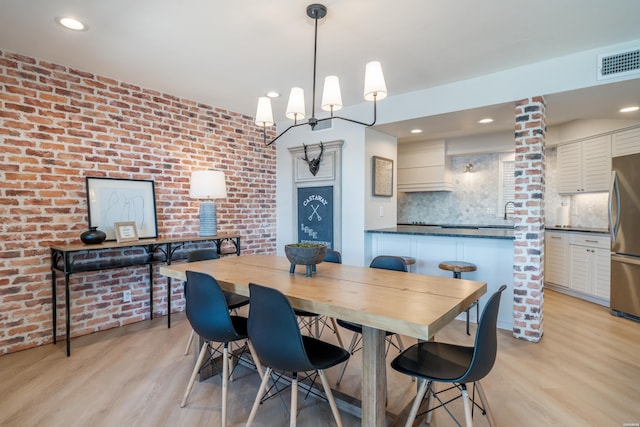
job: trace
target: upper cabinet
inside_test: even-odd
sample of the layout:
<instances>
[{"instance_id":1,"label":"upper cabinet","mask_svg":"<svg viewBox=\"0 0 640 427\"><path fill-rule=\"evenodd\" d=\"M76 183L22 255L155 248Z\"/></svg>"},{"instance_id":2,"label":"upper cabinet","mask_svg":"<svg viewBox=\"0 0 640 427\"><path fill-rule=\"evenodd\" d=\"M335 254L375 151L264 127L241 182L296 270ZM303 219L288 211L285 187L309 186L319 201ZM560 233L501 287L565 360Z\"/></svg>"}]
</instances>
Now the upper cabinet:
<instances>
[{"instance_id":1,"label":"upper cabinet","mask_svg":"<svg viewBox=\"0 0 640 427\"><path fill-rule=\"evenodd\" d=\"M444 141L434 141L432 142L419 142L400 144L398 146L398 183L397 187L398 191L407 192L432 191L452 191L451 163L449 158L446 154L446 147Z\"/></svg>"},{"instance_id":2,"label":"upper cabinet","mask_svg":"<svg viewBox=\"0 0 640 427\"><path fill-rule=\"evenodd\" d=\"M591 192L608 192L611 172L611 134L581 141L558 146L558 185L559 193L564 194Z\"/></svg>"},{"instance_id":3,"label":"upper cabinet","mask_svg":"<svg viewBox=\"0 0 640 427\"><path fill-rule=\"evenodd\" d=\"M640 128L638 128L613 134L612 147L612 157L624 156L625 155L640 153Z\"/></svg>"}]
</instances>

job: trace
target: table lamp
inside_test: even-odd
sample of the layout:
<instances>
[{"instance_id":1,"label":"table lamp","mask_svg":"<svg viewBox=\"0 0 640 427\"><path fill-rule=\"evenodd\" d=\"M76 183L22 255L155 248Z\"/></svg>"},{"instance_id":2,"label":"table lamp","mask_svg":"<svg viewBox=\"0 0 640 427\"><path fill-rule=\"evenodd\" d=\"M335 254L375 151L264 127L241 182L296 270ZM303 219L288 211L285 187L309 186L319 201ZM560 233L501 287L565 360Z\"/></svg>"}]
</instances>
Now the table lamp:
<instances>
[{"instance_id":1,"label":"table lamp","mask_svg":"<svg viewBox=\"0 0 640 427\"><path fill-rule=\"evenodd\" d=\"M200 223L199 235L204 237L207 236L215 236L217 233L217 224L215 199L225 198L227 196L226 189L225 174L221 171L206 170L192 172L190 184L190 197L203 200L200 205L199 215Z\"/></svg>"}]
</instances>

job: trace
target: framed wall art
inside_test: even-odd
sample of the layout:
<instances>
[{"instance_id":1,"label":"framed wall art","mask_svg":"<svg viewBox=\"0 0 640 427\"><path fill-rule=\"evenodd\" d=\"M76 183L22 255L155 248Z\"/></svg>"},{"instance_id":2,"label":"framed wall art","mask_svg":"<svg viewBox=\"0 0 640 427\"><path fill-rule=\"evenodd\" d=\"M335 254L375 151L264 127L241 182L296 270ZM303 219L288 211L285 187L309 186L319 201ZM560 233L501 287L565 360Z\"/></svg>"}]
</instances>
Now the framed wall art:
<instances>
[{"instance_id":1,"label":"framed wall art","mask_svg":"<svg viewBox=\"0 0 640 427\"><path fill-rule=\"evenodd\" d=\"M134 222L138 238L154 238L158 237L154 180L139 180L87 177L86 186L89 227L94 226L106 233L106 240L117 240L115 223Z\"/></svg>"},{"instance_id":2,"label":"framed wall art","mask_svg":"<svg viewBox=\"0 0 640 427\"><path fill-rule=\"evenodd\" d=\"M375 156L373 156L372 161L373 162L372 169L372 190L373 196L392 197L393 195L393 160Z\"/></svg>"}]
</instances>

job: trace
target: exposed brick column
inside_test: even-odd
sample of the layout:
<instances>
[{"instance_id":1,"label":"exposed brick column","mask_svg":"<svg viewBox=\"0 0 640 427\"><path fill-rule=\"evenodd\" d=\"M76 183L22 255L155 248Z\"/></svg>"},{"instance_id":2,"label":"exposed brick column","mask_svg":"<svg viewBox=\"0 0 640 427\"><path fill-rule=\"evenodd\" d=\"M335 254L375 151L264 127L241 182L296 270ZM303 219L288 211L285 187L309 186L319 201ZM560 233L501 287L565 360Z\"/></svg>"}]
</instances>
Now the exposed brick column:
<instances>
[{"instance_id":1,"label":"exposed brick column","mask_svg":"<svg viewBox=\"0 0 640 427\"><path fill-rule=\"evenodd\" d=\"M514 252L514 315L513 336L537 343L543 335L543 309L544 297L543 280L544 236L545 136L546 131L544 98L540 96L521 100L516 103L515 146L515 198L514 233L515 237Z\"/></svg>"}]
</instances>

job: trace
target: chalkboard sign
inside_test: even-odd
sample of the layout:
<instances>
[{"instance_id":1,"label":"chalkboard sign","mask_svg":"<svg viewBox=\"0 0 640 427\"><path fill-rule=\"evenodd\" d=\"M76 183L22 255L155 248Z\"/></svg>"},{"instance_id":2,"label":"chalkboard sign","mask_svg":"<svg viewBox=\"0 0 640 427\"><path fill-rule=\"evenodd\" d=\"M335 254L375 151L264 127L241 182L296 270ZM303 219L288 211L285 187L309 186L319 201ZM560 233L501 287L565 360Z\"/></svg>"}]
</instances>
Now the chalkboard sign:
<instances>
[{"instance_id":1,"label":"chalkboard sign","mask_svg":"<svg viewBox=\"0 0 640 427\"><path fill-rule=\"evenodd\" d=\"M303 243L321 243L326 245L328 249L333 249L334 241L334 235L333 212L334 207L333 198L333 186L324 186L322 187L302 187L298 188L298 242Z\"/></svg>"}]
</instances>

